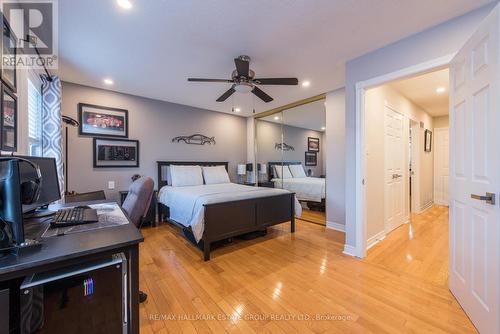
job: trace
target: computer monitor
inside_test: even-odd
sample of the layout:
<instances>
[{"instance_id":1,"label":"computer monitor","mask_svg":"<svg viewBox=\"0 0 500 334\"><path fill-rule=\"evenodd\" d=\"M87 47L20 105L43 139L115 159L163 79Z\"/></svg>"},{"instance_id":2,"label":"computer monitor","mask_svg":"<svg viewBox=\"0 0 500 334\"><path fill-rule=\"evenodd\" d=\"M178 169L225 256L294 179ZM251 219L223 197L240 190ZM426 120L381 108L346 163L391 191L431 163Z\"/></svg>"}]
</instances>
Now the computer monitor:
<instances>
[{"instance_id":1,"label":"computer monitor","mask_svg":"<svg viewBox=\"0 0 500 334\"><path fill-rule=\"evenodd\" d=\"M23 158L31 161L40 167L42 178L39 200L31 205L23 205L23 214L32 213L44 208L45 210L49 204L50 204L61 199L56 162L54 158L24 156ZM20 177L21 183L25 180L36 179L36 172L28 163L20 161L19 165Z\"/></svg>"}]
</instances>

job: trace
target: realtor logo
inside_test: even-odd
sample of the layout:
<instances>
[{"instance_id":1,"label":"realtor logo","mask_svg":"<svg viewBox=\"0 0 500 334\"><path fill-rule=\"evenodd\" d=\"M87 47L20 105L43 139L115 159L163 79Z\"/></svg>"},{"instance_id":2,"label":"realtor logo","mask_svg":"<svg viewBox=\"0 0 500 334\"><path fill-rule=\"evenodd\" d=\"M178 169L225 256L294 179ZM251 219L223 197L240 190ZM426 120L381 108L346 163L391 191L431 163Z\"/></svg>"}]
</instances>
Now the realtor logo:
<instances>
[{"instance_id":1,"label":"realtor logo","mask_svg":"<svg viewBox=\"0 0 500 334\"><path fill-rule=\"evenodd\" d=\"M28 67L41 67L44 65L49 68L57 68L58 37L57 20L57 0L34 0L28 1L20 0L12 1L4 0L2 3L2 10L4 17L3 37L4 49L10 53L9 61L2 53L2 65L13 66L12 61L12 55L16 55L15 65L19 68Z\"/></svg>"}]
</instances>

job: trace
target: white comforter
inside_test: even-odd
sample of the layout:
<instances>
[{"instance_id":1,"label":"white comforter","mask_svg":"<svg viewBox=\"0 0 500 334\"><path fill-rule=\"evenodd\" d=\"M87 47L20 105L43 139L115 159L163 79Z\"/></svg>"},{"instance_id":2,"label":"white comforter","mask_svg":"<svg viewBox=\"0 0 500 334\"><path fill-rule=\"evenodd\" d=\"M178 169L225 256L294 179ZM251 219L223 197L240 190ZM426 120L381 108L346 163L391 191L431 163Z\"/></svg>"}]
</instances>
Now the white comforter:
<instances>
[{"instance_id":1,"label":"white comforter","mask_svg":"<svg viewBox=\"0 0 500 334\"><path fill-rule=\"evenodd\" d=\"M209 204L227 202L235 200L264 197L288 193L288 190L246 186L232 183L220 184L179 187L165 186L160 189L158 196L159 202L169 207L170 211L170 218L179 223L185 226L190 226L197 242L202 239L204 228L204 204ZM295 197L295 212L296 216L300 217L302 212L302 208Z\"/></svg>"},{"instance_id":2,"label":"white comforter","mask_svg":"<svg viewBox=\"0 0 500 334\"><path fill-rule=\"evenodd\" d=\"M326 193L325 178L303 177L305 178L284 178L286 179L276 178L272 179L272 182L274 182L275 188L282 188L294 192L299 200L319 202L326 197Z\"/></svg>"}]
</instances>

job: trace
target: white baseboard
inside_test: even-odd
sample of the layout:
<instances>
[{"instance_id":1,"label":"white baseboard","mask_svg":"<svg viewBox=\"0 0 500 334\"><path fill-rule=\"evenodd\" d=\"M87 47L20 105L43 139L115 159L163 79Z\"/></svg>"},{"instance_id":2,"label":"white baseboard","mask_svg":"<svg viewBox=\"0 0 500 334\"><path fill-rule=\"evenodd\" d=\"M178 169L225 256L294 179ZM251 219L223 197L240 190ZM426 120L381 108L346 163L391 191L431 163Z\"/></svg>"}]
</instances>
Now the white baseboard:
<instances>
[{"instance_id":1,"label":"white baseboard","mask_svg":"<svg viewBox=\"0 0 500 334\"><path fill-rule=\"evenodd\" d=\"M356 253L356 248L352 246L345 244L343 254L344 254L355 257L357 256Z\"/></svg>"},{"instance_id":2,"label":"white baseboard","mask_svg":"<svg viewBox=\"0 0 500 334\"><path fill-rule=\"evenodd\" d=\"M326 221L326 226L327 228L342 232L345 232L345 225L339 223Z\"/></svg>"},{"instance_id":3,"label":"white baseboard","mask_svg":"<svg viewBox=\"0 0 500 334\"><path fill-rule=\"evenodd\" d=\"M423 213L424 212L428 209L432 207L434 203L432 202L434 201L431 201L423 205L420 209L419 213Z\"/></svg>"},{"instance_id":4,"label":"white baseboard","mask_svg":"<svg viewBox=\"0 0 500 334\"><path fill-rule=\"evenodd\" d=\"M367 250L369 249L384 239L385 239L386 235L385 230L381 231L375 235L371 237L367 240Z\"/></svg>"}]
</instances>

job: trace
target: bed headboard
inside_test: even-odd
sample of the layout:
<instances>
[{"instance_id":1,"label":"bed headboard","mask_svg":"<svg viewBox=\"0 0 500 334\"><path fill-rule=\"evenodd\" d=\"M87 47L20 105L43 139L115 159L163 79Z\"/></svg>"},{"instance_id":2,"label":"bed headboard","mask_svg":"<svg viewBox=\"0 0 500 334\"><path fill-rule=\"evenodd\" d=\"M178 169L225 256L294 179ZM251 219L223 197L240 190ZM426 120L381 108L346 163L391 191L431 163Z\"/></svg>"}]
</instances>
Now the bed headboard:
<instances>
[{"instance_id":1,"label":"bed headboard","mask_svg":"<svg viewBox=\"0 0 500 334\"><path fill-rule=\"evenodd\" d=\"M268 162L268 177L269 181L275 177L274 172L274 168L275 166L279 166L298 165L302 165L302 162L300 161L276 161L274 162Z\"/></svg>"},{"instance_id":2,"label":"bed headboard","mask_svg":"<svg viewBox=\"0 0 500 334\"><path fill-rule=\"evenodd\" d=\"M228 162L212 162L190 161L157 161L158 179L158 189L160 189L167 184L166 176L163 172L164 167L172 165L196 166L218 166L223 165L228 172Z\"/></svg>"}]
</instances>

